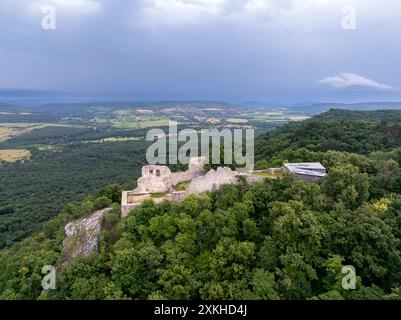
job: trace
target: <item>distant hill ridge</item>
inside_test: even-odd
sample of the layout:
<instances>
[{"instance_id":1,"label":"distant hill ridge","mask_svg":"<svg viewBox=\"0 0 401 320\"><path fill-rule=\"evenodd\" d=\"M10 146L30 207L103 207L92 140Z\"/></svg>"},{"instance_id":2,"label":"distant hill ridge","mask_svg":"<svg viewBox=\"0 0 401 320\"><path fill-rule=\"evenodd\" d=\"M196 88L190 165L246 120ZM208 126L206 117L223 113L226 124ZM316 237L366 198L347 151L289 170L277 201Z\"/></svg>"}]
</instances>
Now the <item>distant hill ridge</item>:
<instances>
[{"instance_id":1,"label":"distant hill ridge","mask_svg":"<svg viewBox=\"0 0 401 320\"><path fill-rule=\"evenodd\" d=\"M313 102L289 103L262 101L228 102L213 100L160 100L150 101L128 100L124 101L112 100L98 100L91 98L78 100L78 98L71 99L70 102L66 97L64 100L43 102L39 101L28 103L21 98L12 100L8 99L3 99L0 91L0 108L4 106L16 108L26 108L32 110L63 110L67 108L77 109L91 107L101 107L106 105L112 108L133 107L160 108L174 106L185 107L189 105L197 107L216 107L225 108L250 107L261 108L259 107L285 108L293 110L306 112L310 115L314 115L334 109L360 110L401 109L401 102L385 102L381 101L352 103L324 102Z\"/></svg>"},{"instance_id":2,"label":"distant hill ridge","mask_svg":"<svg viewBox=\"0 0 401 320\"><path fill-rule=\"evenodd\" d=\"M368 111L385 110L396 110L401 109L401 102L372 102L350 103L330 103L308 103L289 106L289 109L297 111L302 111L310 115L316 115L333 109L350 110Z\"/></svg>"},{"instance_id":3,"label":"distant hill ridge","mask_svg":"<svg viewBox=\"0 0 401 320\"><path fill-rule=\"evenodd\" d=\"M401 147L401 110L390 110L358 111L334 109L302 122L296 122L284 125L274 130L259 138L255 146L259 152L258 157L260 158L273 156L287 149L296 149L303 148L313 151L326 151L331 150L352 152L362 154L367 154L377 151L387 151L396 148Z\"/></svg>"},{"instance_id":4,"label":"distant hill ridge","mask_svg":"<svg viewBox=\"0 0 401 320\"><path fill-rule=\"evenodd\" d=\"M312 119L333 120L345 121L356 120L364 120L376 122L391 122L396 123L401 122L401 110L378 110L366 111L354 110L334 109L329 110L329 111L316 116Z\"/></svg>"}]
</instances>

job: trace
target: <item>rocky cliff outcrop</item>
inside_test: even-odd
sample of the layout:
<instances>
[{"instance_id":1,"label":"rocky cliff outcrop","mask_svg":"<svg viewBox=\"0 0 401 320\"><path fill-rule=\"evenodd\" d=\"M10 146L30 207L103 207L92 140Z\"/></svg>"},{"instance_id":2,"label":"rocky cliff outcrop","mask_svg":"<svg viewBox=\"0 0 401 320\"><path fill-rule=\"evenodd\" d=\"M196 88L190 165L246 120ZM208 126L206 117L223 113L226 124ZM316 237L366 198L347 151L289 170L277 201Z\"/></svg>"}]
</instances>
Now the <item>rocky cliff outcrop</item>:
<instances>
[{"instance_id":1,"label":"rocky cliff outcrop","mask_svg":"<svg viewBox=\"0 0 401 320\"><path fill-rule=\"evenodd\" d=\"M59 260L57 263L57 269L61 269L71 263L75 258L87 256L93 252L98 251L99 247L99 236L102 230L103 220L106 215L113 209L108 208L106 209L100 210L93 213L88 217L83 218L73 221L65 226L65 231L67 236L63 242L63 251Z\"/></svg>"}]
</instances>

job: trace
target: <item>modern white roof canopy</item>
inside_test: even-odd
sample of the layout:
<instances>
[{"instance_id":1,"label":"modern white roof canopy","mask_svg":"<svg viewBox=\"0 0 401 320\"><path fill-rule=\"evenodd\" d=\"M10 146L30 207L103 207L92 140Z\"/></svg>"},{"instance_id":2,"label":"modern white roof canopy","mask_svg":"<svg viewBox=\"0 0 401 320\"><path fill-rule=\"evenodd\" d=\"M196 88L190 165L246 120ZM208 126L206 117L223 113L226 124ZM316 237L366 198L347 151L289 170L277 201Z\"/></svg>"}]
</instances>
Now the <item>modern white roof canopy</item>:
<instances>
[{"instance_id":1,"label":"modern white roof canopy","mask_svg":"<svg viewBox=\"0 0 401 320\"><path fill-rule=\"evenodd\" d=\"M320 177L324 177L327 175L326 170L326 169L322 164L318 162L314 163L310 162L311 163L288 163L284 164L284 167L291 172L295 174L307 175L312 176Z\"/></svg>"}]
</instances>

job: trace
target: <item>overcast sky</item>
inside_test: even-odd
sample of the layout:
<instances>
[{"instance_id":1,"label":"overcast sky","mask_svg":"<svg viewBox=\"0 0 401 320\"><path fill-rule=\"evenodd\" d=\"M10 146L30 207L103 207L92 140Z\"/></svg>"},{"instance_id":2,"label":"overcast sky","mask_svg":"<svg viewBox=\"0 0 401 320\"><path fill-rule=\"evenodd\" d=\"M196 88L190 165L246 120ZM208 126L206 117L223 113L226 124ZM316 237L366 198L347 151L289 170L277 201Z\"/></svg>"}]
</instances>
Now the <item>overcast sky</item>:
<instances>
[{"instance_id":1,"label":"overcast sky","mask_svg":"<svg viewBox=\"0 0 401 320\"><path fill-rule=\"evenodd\" d=\"M257 101L290 103L310 101L344 101L401 100L401 2L397 0L0 0L0 98L8 95L42 93L49 90L68 96L118 100L211 99L232 102ZM52 5L56 10L56 30L42 29L42 5ZM356 12L356 30L344 30L343 24L345 5L354 5Z\"/></svg>"}]
</instances>

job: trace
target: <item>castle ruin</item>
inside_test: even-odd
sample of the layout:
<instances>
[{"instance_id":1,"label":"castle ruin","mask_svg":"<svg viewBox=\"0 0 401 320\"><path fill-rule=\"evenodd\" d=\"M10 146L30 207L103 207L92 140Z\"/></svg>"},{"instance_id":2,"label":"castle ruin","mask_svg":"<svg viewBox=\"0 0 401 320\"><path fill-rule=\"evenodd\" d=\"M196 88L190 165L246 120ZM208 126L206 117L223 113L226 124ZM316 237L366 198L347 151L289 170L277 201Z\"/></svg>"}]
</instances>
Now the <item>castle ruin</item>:
<instances>
[{"instance_id":1,"label":"castle ruin","mask_svg":"<svg viewBox=\"0 0 401 320\"><path fill-rule=\"evenodd\" d=\"M217 191L222 185L237 184L239 183L238 175L244 175L248 183L262 182L267 177L266 173L270 172L270 177L274 178L278 172L283 172L287 171L293 174L300 179L306 182L313 182L322 180L327 176L325 168L319 163L286 164L281 168L267 170L257 171L247 174L240 174L227 167L220 167L215 170L206 171L204 167L206 157L191 158L187 171L182 172L172 173L167 166L155 165L150 165L142 167L142 175L138 180L136 189L129 191L123 191L122 195L121 210L122 217L126 216L133 210L137 208L147 199L153 199L157 205L166 200L177 202L183 201L187 195L194 194L198 195L207 192Z\"/></svg>"},{"instance_id":2,"label":"castle ruin","mask_svg":"<svg viewBox=\"0 0 401 320\"><path fill-rule=\"evenodd\" d=\"M211 170L207 173L204 167L206 157L197 157L190 159L188 170L182 172L172 173L167 166L151 165L142 167L142 176L138 179L137 188L131 191L124 191L122 195L121 212L123 218L130 212L140 206L142 202L148 199L153 199L156 205L166 200L177 202L183 201L188 194L199 194L218 190L222 185L229 184L238 184L238 173L227 167L221 167L216 170ZM249 177L249 181L263 180L263 177ZM175 188L180 185L181 183L181 188Z\"/></svg>"}]
</instances>

